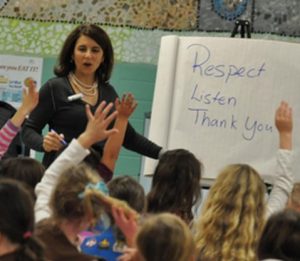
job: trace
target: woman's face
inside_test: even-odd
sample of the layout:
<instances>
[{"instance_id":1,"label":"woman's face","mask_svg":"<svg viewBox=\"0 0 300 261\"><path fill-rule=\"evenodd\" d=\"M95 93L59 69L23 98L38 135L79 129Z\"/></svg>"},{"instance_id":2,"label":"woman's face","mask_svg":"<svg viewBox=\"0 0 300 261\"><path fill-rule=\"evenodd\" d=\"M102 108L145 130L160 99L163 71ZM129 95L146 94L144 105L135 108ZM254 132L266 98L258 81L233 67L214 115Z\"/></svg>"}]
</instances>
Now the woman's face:
<instances>
[{"instance_id":1,"label":"woman's face","mask_svg":"<svg viewBox=\"0 0 300 261\"><path fill-rule=\"evenodd\" d=\"M94 76L96 71L103 61L104 60L103 51L99 44L89 37L83 35L78 38L78 39L75 45L73 56L72 58L73 58L75 65L75 74L78 76Z\"/></svg>"}]
</instances>

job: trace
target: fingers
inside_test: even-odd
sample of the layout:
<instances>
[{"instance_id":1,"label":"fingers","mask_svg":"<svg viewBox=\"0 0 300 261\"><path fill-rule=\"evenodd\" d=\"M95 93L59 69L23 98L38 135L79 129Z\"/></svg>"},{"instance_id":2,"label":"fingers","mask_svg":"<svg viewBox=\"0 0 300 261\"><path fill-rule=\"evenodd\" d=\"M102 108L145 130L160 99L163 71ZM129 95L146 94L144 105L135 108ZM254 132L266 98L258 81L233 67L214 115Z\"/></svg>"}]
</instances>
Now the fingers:
<instances>
[{"instance_id":1,"label":"fingers","mask_svg":"<svg viewBox=\"0 0 300 261\"><path fill-rule=\"evenodd\" d=\"M121 103L119 98L117 97L115 100L114 104L116 109L120 106Z\"/></svg>"},{"instance_id":2,"label":"fingers","mask_svg":"<svg viewBox=\"0 0 300 261\"><path fill-rule=\"evenodd\" d=\"M94 116L98 115L102 115L101 114L104 109L106 105L106 102L104 101L103 100L97 108L95 112Z\"/></svg>"},{"instance_id":3,"label":"fingers","mask_svg":"<svg viewBox=\"0 0 300 261\"><path fill-rule=\"evenodd\" d=\"M105 128L107 128L113 120L117 117L118 113L119 112L115 111L114 112L104 119L104 124Z\"/></svg>"},{"instance_id":4,"label":"fingers","mask_svg":"<svg viewBox=\"0 0 300 261\"><path fill-rule=\"evenodd\" d=\"M92 113L89 105L87 103L85 107L87 117L89 121L90 120L94 118L92 117L94 117Z\"/></svg>"},{"instance_id":5,"label":"fingers","mask_svg":"<svg viewBox=\"0 0 300 261\"><path fill-rule=\"evenodd\" d=\"M102 115L105 119L107 115L108 115L111 110L113 106L113 103L109 103L103 110L102 113Z\"/></svg>"},{"instance_id":6,"label":"fingers","mask_svg":"<svg viewBox=\"0 0 300 261\"><path fill-rule=\"evenodd\" d=\"M62 147L61 141L62 137L56 133L52 132L48 132L46 136L44 136L43 145L44 150L47 152L53 151L57 151L61 149Z\"/></svg>"},{"instance_id":7,"label":"fingers","mask_svg":"<svg viewBox=\"0 0 300 261\"><path fill-rule=\"evenodd\" d=\"M283 101L282 101L276 112L276 117L280 119L291 119L292 117L292 109L287 102Z\"/></svg>"},{"instance_id":8,"label":"fingers","mask_svg":"<svg viewBox=\"0 0 300 261\"><path fill-rule=\"evenodd\" d=\"M287 102L283 101L282 101L280 105L276 111L275 118L275 124L280 133L290 133L292 132L293 124L293 116L292 109Z\"/></svg>"},{"instance_id":9,"label":"fingers","mask_svg":"<svg viewBox=\"0 0 300 261\"><path fill-rule=\"evenodd\" d=\"M115 134L119 132L119 130L115 128L108 130L105 131L105 136L108 137Z\"/></svg>"},{"instance_id":10,"label":"fingers","mask_svg":"<svg viewBox=\"0 0 300 261\"><path fill-rule=\"evenodd\" d=\"M27 77L24 81L25 86L29 88L29 90L34 90L36 86L36 81L31 77Z\"/></svg>"}]
</instances>

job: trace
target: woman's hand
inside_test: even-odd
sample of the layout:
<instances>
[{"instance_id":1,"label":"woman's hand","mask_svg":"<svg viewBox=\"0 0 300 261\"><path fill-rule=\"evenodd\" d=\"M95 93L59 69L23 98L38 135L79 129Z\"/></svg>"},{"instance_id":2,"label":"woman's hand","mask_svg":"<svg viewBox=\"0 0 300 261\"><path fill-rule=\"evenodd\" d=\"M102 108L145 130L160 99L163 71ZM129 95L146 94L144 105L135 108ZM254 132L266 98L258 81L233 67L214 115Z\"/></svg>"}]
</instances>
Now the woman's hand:
<instances>
[{"instance_id":1,"label":"woman's hand","mask_svg":"<svg viewBox=\"0 0 300 261\"><path fill-rule=\"evenodd\" d=\"M61 149L64 145L63 140L64 140L64 136L63 134L59 134L54 131L50 131L44 136L43 143L43 147L45 151L46 152L57 151Z\"/></svg>"}]
</instances>

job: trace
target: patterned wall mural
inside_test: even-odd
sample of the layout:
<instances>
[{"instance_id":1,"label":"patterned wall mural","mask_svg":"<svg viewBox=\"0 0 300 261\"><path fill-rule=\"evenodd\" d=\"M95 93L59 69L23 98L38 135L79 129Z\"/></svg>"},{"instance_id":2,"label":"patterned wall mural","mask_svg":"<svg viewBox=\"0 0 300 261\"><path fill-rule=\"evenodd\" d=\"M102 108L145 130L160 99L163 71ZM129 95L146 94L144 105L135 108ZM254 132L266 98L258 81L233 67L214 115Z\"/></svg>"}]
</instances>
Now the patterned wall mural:
<instances>
[{"instance_id":1,"label":"patterned wall mural","mask_svg":"<svg viewBox=\"0 0 300 261\"><path fill-rule=\"evenodd\" d=\"M57 56L63 42L69 32L73 29L76 24L90 22L99 24L107 31L111 38L115 49L117 61L134 62L157 63L158 52L161 37L168 34L207 36L222 36L229 37L236 19L245 19L250 21L253 27L252 38L276 39L300 42L300 0L294 0L189 0L50 0L0 0L0 52L5 53L16 53L43 56Z\"/></svg>"}]
</instances>

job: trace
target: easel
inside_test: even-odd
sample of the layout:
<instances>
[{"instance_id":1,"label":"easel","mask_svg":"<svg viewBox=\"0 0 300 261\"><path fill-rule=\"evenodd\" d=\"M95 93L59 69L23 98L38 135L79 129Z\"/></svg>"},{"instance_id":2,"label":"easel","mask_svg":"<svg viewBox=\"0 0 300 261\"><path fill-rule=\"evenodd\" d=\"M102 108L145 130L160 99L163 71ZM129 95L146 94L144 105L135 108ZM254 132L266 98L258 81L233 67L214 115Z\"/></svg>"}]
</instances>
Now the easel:
<instances>
[{"instance_id":1,"label":"easel","mask_svg":"<svg viewBox=\"0 0 300 261\"><path fill-rule=\"evenodd\" d=\"M251 38L250 22L247 20L237 20L236 19L234 28L231 34L231 37L235 37L238 32L240 33L241 38L245 38L245 34L246 32L247 38Z\"/></svg>"}]
</instances>

